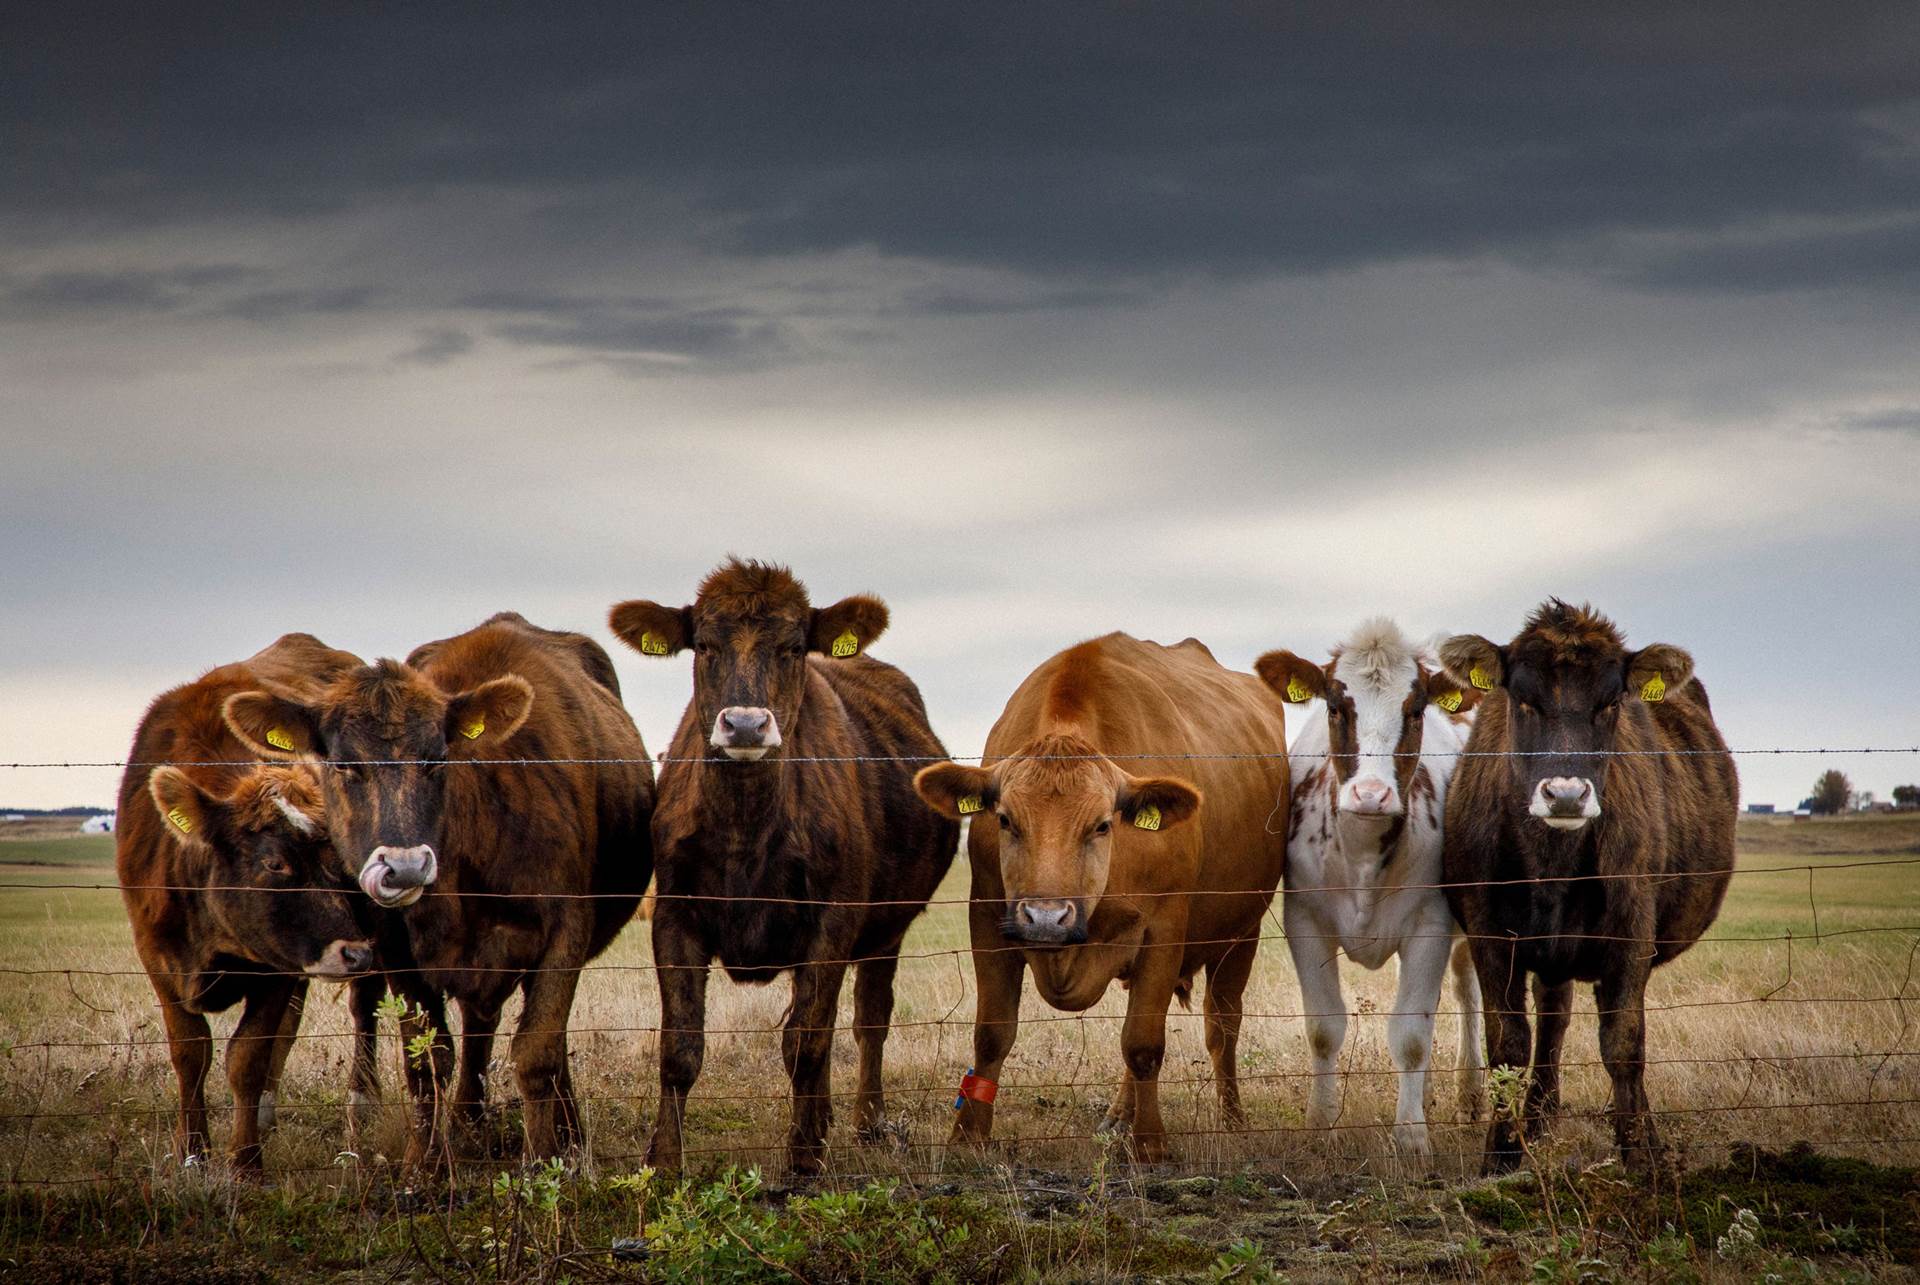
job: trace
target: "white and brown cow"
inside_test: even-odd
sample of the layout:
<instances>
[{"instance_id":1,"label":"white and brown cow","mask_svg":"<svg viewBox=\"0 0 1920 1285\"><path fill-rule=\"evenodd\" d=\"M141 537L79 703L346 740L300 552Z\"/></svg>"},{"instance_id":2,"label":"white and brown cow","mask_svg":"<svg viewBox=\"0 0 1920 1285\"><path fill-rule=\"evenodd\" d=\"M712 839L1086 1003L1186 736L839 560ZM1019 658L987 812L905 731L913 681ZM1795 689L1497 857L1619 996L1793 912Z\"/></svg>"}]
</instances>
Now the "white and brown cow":
<instances>
[{"instance_id":1,"label":"white and brown cow","mask_svg":"<svg viewBox=\"0 0 1920 1285\"><path fill-rule=\"evenodd\" d=\"M1471 960L1440 887L1446 790L1470 727L1469 709L1479 693L1462 689L1442 672L1436 656L1415 649L1392 621L1380 617L1361 624L1322 667L1283 650L1262 655L1254 668L1289 703L1324 700L1326 717L1309 722L1292 747L1294 785L1282 921L1300 984L1313 1064L1308 1124L1330 1127L1339 1115L1338 1062L1348 1023L1339 962L1342 954L1371 970L1399 958L1398 993L1388 1021L1388 1044L1399 1076L1394 1135L1395 1149L1412 1164L1425 1165L1431 1156L1423 1101L1435 1010L1450 960L1462 1016L1459 1085L1463 1113L1476 1116L1485 1064L1480 995Z\"/></svg>"}]
</instances>

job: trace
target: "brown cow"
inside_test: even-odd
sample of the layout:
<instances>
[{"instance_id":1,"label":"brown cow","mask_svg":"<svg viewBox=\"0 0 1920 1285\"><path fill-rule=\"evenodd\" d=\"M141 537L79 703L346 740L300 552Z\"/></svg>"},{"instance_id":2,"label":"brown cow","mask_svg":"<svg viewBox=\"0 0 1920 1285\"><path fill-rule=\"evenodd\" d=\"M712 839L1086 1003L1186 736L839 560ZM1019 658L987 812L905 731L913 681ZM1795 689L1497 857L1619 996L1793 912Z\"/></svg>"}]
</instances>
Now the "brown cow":
<instances>
[{"instance_id":1,"label":"brown cow","mask_svg":"<svg viewBox=\"0 0 1920 1285\"><path fill-rule=\"evenodd\" d=\"M1023 968L1031 968L1041 996L1056 1009L1079 1012L1097 1003L1116 979L1130 990L1120 1043L1126 1071L1102 1129L1130 1130L1136 1157L1154 1163L1167 1153L1156 1082L1164 1054L1166 1013L1174 996L1188 997L1196 972L1206 970L1206 1042L1214 1064L1223 1116L1236 1126L1242 1121L1235 1065L1242 996L1258 948L1259 926L1284 871L1289 794L1284 707L1257 677L1227 670L1195 639L1169 647L1114 633L1056 654L1024 681L991 731L982 767L944 763L922 770L915 783L924 800L947 817L974 816L967 839L972 868L971 935L977 984L974 1072L963 1085L954 1141L985 1142L992 1128L994 1084L1016 1036ZM1172 768L1180 777L1144 774Z\"/></svg>"},{"instance_id":2,"label":"brown cow","mask_svg":"<svg viewBox=\"0 0 1920 1285\"><path fill-rule=\"evenodd\" d=\"M517 986L525 999L511 1051L523 1103L526 1155L546 1157L578 1138L580 1121L567 1064L566 1028L581 967L603 950L631 917L653 868L647 824L653 801L653 772L604 650L584 636L539 629L514 613L502 613L466 633L417 648L405 663L386 660L347 672L314 697L273 689L235 695L225 703L227 722L257 752L318 759L332 840L375 903L404 912L387 916L379 940L382 966L415 1013L404 1029L445 1031L444 996L454 997L462 1013L460 1072L452 1098L457 1123L476 1124L483 1106L484 1077L502 1007ZM415 1101L407 1160L416 1165L436 1155L435 1103L452 1070L449 1043L435 1038L430 1059L411 1059L407 1078Z\"/></svg>"},{"instance_id":3,"label":"brown cow","mask_svg":"<svg viewBox=\"0 0 1920 1285\"><path fill-rule=\"evenodd\" d=\"M180 1094L177 1142L184 1159L197 1163L209 1142L204 1085L213 1043L205 1016L244 1001L244 1012L227 1046L227 1070L236 1105L231 1153L237 1168L256 1171L261 1165L261 1134L272 1125L274 1092L296 1033L310 977L340 980L369 969L375 960L369 927L355 918L359 896L326 840L318 782L306 767L247 766L252 752L233 737L220 716L226 698L270 679L291 689L310 688L361 662L304 634L288 634L247 661L226 665L156 698L139 724L119 792L116 866L138 953L159 999Z\"/></svg>"},{"instance_id":4,"label":"brown cow","mask_svg":"<svg viewBox=\"0 0 1920 1285\"><path fill-rule=\"evenodd\" d=\"M1495 1067L1533 1068L1523 1109L1529 1138L1559 1109L1559 1059L1575 981L1593 983L1599 1015L1601 1053L1612 1081L1614 1130L1624 1161L1642 1171L1655 1167L1660 1149L1644 1087L1645 993L1650 971L1686 950L1715 919L1733 869L1738 787L1736 772L1688 653L1664 643L1630 652L1614 623L1591 609L1552 600L1535 612L1519 635L1504 648L1474 634L1449 639L1440 656L1455 679L1487 691L1447 801L1443 869L1452 911L1470 939L1485 1003L1489 1059ZM1484 1161L1489 1171L1511 1168L1523 1153L1512 1113L1495 1113ZM1531 972L1539 1029L1536 1043L1529 1029L1525 997Z\"/></svg>"},{"instance_id":5,"label":"brown cow","mask_svg":"<svg viewBox=\"0 0 1920 1285\"><path fill-rule=\"evenodd\" d=\"M901 940L952 863L959 829L922 808L912 792L913 765L946 754L931 730L917 688L900 670L862 654L888 625L888 610L878 599L858 594L825 608L811 607L805 587L783 567L731 559L705 579L693 605L674 609L639 600L612 608L612 629L644 655L667 655L694 648L694 690L661 777L654 832L660 874L652 936L662 1000L661 1103L647 1159L657 1167L679 1166L686 1097L702 1068L708 967L716 956L736 982L765 983L790 969L794 990L782 1047L794 1094L787 1160L797 1174L821 1170L831 1118L829 1063L840 990L849 960L857 960L853 1031L859 1054L855 1123L862 1138L875 1138L883 1127L882 1060Z\"/></svg>"}]
</instances>

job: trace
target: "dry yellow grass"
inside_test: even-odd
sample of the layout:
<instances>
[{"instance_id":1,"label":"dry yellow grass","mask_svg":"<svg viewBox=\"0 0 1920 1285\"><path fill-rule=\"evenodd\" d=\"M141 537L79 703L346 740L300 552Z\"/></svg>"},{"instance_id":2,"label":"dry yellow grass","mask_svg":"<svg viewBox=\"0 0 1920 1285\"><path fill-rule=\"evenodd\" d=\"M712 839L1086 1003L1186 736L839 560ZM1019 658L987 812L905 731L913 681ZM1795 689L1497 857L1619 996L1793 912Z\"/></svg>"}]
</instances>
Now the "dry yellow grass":
<instances>
[{"instance_id":1,"label":"dry yellow grass","mask_svg":"<svg viewBox=\"0 0 1920 1285\"><path fill-rule=\"evenodd\" d=\"M1711 937L1657 976L1650 993L1649 1089L1668 1138L1704 1164L1736 1140L1775 1145L1798 1139L1886 1161L1920 1157L1920 1000L1914 969L1920 932L1920 817L1828 822L1742 822L1741 872ZM6 976L0 1007L0 1175L33 1182L166 1173L174 1087L151 993L133 955L116 892L57 889L50 884L111 882L109 843L69 840L1 852L0 969L75 971ZM1241 1056L1250 1131L1221 1133L1197 1014L1174 1012L1164 1076L1167 1116L1181 1170L1218 1171L1254 1162L1289 1173L1395 1173L1386 1132L1393 1092L1380 1012L1392 1004L1392 973L1348 970L1356 1020L1345 1055L1345 1112L1333 1133L1303 1129L1306 1058L1297 992L1275 914L1249 992ZM929 1172L941 1168L953 1090L971 1052L972 980L960 905L933 908L909 935L888 1059L889 1108L901 1136L891 1147L856 1146L840 1110L831 1162L839 1174ZM1117 1028L1124 997L1117 992L1086 1015L1056 1014L1028 993L1019 1041L1004 1077L997 1130L1002 1160L1080 1175L1100 1164L1104 1146L1090 1135L1118 1074ZM589 1107L593 1160L606 1173L638 1167L654 1102L658 1011L645 924L634 924L583 981L573 1023L574 1078ZM697 1172L737 1161L777 1169L787 1110L777 1040L787 987L742 988L715 974L706 1070L690 1102L687 1163ZM317 989L281 1095L281 1130L268 1144L267 1165L287 1178L332 1167L344 1146L346 1020L340 992ZM1567 1039L1566 1119L1551 1144L1571 1159L1602 1159L1611 1146L1589 993ZM1458 1028L1446 1012L1439 1021L1432 1107L1441 1174L1476 1172L1481 1131L1457 1117L1451 1073ZM359 1147L364 1160L400 1151L399 1046L390 1033L383 1042L388 1109ZM495 1101L510 1101L514 1090L502 1039L489 1083ZM851 1038L836 1041L835 1091L851 1089ZM950 903L965 897L964 860L939 894ZM209 1100L226 1102L217 1064Z\"/></svg>"}]
</instances>

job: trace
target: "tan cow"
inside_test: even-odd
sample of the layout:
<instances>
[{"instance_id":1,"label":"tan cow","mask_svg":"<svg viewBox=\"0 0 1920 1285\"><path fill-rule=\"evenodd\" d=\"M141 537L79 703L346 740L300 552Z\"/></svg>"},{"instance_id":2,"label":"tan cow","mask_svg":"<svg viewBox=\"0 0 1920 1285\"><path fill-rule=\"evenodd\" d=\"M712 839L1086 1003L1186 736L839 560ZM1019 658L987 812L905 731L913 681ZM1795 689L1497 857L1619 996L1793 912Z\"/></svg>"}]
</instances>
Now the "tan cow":
<instances>
[{"instance_id":1,"label":"tan cow","mask_svg":"<svg viewBox=\"0 0 1920 1285\"><path fill-rule=\"evenodd\" d=\"M1196 973L1206 970L1206 1037L1225 1119L1241 1124L1236 1055L1242 996L1257 951L1260 925L1284 871L1289 785L1287 761L1271 752L1286 745L1284 706L1256 677L1224 669L1196 639L1168 647L1116 633L1072 647L1047 661L1022 683L991 732L981 768L941 762L918 773L915 787L931 806L949 816L973 815L968 844L972 869L971 936L978 991L974 1070L963 1083L953 1140L983 1142L990 1136L998 1075L1016 1037L1023 970L1031 969L1040 995L1057 1010L1081 1011L1097 1003L1115 980L1130 990L1120 1041L1126 1071L1102 1130L1131 1131L1135 1157L1151 1163L1166 1158L1166 1143L1157 1090L1169 1003L1188 996Z\"/></svg>"}]
</instances>

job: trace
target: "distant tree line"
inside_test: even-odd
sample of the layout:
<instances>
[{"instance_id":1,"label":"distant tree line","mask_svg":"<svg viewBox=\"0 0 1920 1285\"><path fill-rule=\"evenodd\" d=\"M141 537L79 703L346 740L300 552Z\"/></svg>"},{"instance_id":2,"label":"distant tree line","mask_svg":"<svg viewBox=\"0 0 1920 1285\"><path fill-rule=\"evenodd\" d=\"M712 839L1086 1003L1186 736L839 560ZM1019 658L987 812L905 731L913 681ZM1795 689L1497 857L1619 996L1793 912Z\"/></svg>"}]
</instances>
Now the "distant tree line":
<instances>
[{"instance_id":1,"label":"distant tree line","mask_svg":"<svg viewBox=\"0 0 1920 1285\"><path fill-rule=\"evenodd\" d=\"M1830 769L1822 773L1814 785L1812 794L1800 803L1799 807L1817 815L1834 815L1852 810L1864 810L1875 802L1873 791L1855 791L1851 780L1841 771ZM1908 784L1894 787L1890 795L1895 808L1920 808L1920 785Z\"/></svg>"}]
</instances>

